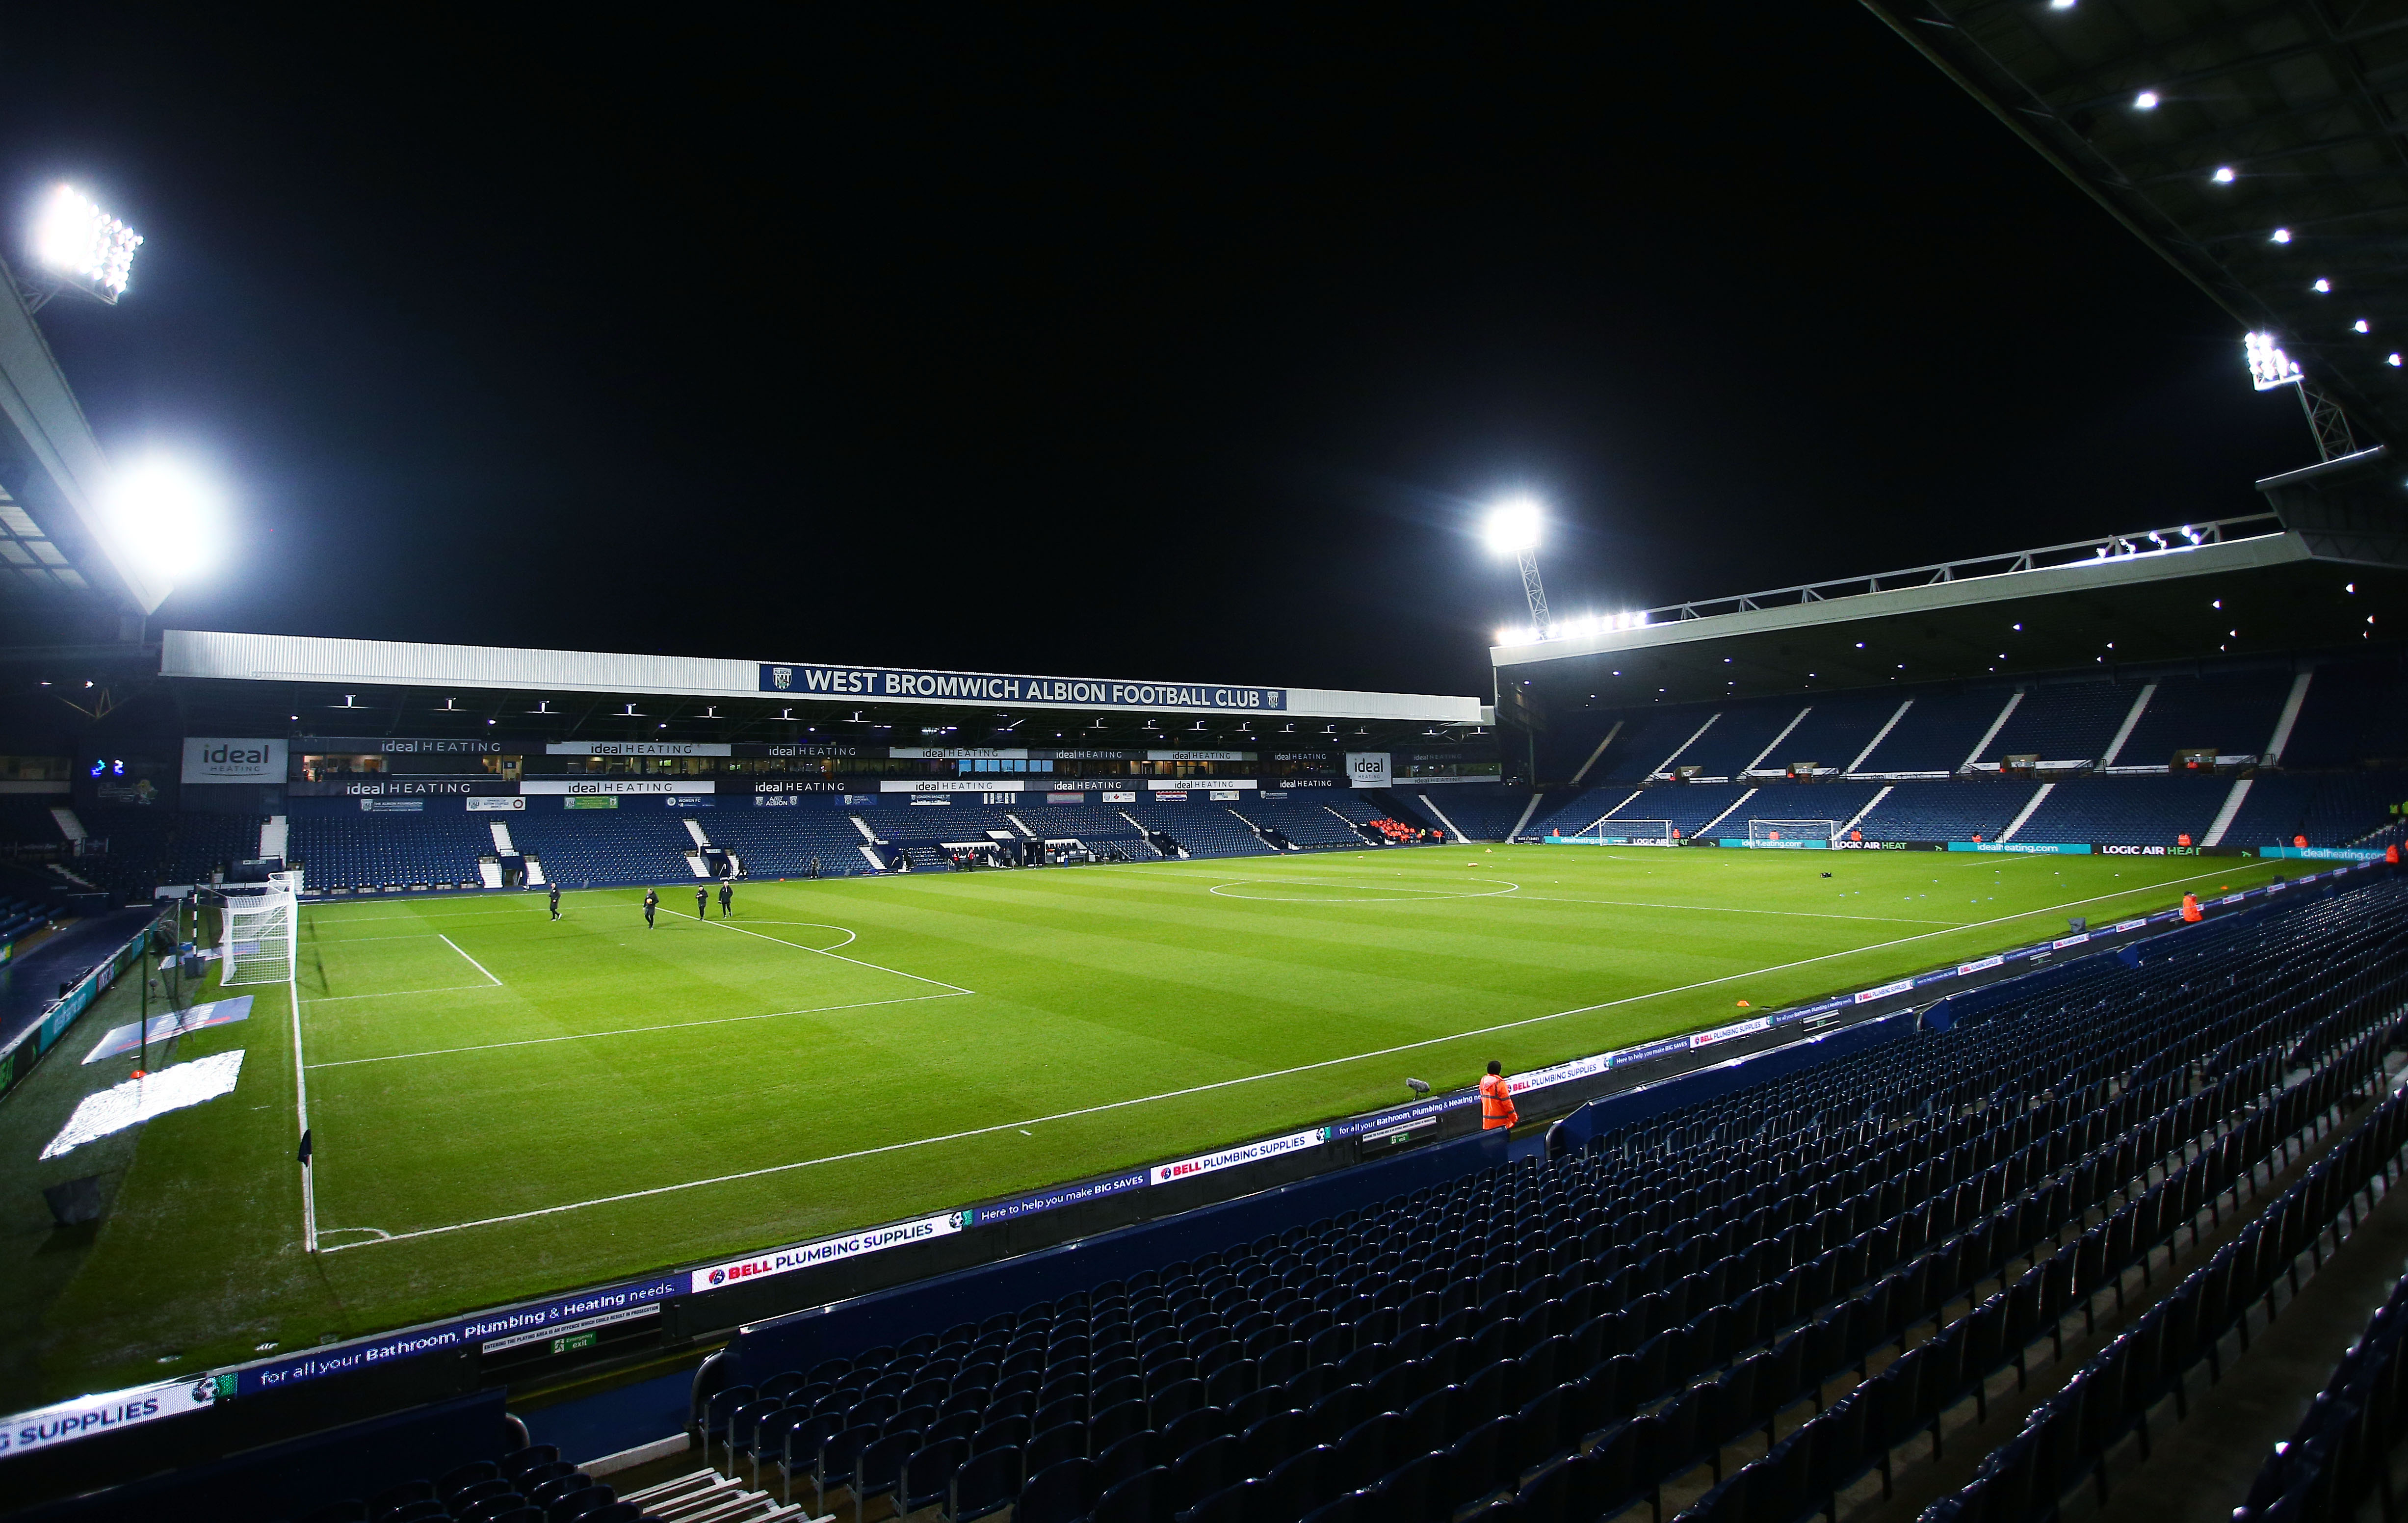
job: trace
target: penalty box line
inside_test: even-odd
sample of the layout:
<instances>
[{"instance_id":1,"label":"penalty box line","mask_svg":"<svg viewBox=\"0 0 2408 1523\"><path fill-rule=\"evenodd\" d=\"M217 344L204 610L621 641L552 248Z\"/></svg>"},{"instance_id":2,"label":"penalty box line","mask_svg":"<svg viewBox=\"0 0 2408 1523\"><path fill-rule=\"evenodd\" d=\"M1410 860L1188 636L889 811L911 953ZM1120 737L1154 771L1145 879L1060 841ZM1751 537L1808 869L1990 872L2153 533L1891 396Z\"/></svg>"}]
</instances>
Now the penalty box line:
<instances>
[{"instance_id":1,"label":"penalty box line","mask_svg":"<svg viewBox=\"0 0 2408 1523\"><path fill-rule=\"evenodd\" d=\"M778 1018L814 1013L830 1013L959 997L969 990L919 995L886 999L699 1020L585 1033L578 1033L342 1060L331 1060L306 1065L314 1070L528 1046Z\"/></svg>"},{"instance_id":2,"label":"penalty box line","mask_svg":"<svg viewBox=\"0 0 2408 1523\"><path fill-rule=\"evenodd\" d=\"M2228 874L2224 869L2079 898L1961 927L1949 927L1751 970L1342 1056L1027 1118L791 1162L445 1226L408 1231L367 1242L322 1246L325 1254L532 1219L721 1184L732 1183L1109 1112L1385 1056L1679 994L1957 932Z\"/></svg>"}]
</instances>

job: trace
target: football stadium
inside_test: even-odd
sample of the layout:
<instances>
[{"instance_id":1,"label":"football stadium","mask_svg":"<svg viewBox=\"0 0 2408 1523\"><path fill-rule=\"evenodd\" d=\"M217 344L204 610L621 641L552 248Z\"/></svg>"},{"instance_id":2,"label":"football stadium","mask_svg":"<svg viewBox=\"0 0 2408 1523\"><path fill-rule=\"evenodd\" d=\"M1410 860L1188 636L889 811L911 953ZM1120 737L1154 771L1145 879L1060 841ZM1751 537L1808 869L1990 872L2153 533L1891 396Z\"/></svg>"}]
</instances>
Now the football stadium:
<instances>
[{"instance_id":1,"label":"football stadium","mask_svg":"<svg viewBox=\"0 0 2408 1523\"><path fill-rule=\"evenodd\" d=\"M2293 251L2312 244L2396 318L2401 22L2381 6L1866 5L1918 71L2235 322L2215 377L2297 404L2295 467L2249 482L2254 511L2142 511L2044 545L1986 522L1974 556L1890 568L1878 534L1851 539L1854 575L1736 594L1701 540L1685 599L1641 609L1541 574L1562 514L1532 496L1479 504L1494 577L1514 596L1472 691L1282 686L1333 667L1234 641L1226 669L1004 669L971 639L943 667L797 619L788 644L703 654L473 642L432 611L410 640L231 628L179 615L171 492L144 518L45 334L57 303L136 304L142 236L62 188L0 313L0 1142L11 1157L0 1350L0 1510L50 1521L199 1515L311 1523L724 1523L832 1517L1055 1523L1776 1523L2085 1517L2388 1518L2404 1476L2408 1219L2388 1198L2408 1157L2408 485L2387 444L2408 430L2399 355L2325 335Z\"/></svg>"}]
</instances>

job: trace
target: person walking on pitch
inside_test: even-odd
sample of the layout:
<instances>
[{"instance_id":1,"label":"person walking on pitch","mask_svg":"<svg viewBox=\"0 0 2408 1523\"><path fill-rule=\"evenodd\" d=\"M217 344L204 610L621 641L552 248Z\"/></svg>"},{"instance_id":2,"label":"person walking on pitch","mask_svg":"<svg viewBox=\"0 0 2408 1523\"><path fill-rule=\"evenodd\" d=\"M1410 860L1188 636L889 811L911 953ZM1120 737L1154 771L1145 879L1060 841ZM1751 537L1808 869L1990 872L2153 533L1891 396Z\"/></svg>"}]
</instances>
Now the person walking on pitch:
<instances>
[{"instance_id":1,"label":"person walking on pitch","mask_svg":"<svg viewBox=\"0 0 2408 1523\"><path fill-rule=\"evenodd\" d=\"M696 884L697 919L707 918L708 899L708 890L702 885Z\"/></svg>"},{"instance_id":2,"label":"person walking on pitch","mask_svg":"<svg viewBox=\"0 0 2408 1523\"><path fill-rule=\"evenodd\" d=\"M653 928L655 925L654 916L659 901L659 897L656 889L648 887L643 901L643 910L648 928Z\"/></svg>"},{"instance_id":3,"label":"person walking on pitch","mask_svg":"<svg viewBox=\"0 0 2408 1523\"><path fill-rule=\"evenodd\" d=\"M726 918L731 914L733 892L732 884L724 879L720 885L718 897L723 917Z\"/></svg>"},{"instance_id":4,"label":"person walking on pitch","mask_svg":"<svg viewBox=\"0 0 2408 1523\"><path fill-rule=\"evenodd\" d=\"M550 916L552 921L557 921L560 917L560 907L561 892L559 886L555 884L550 886Z\"/></svg>"}]
</instances>

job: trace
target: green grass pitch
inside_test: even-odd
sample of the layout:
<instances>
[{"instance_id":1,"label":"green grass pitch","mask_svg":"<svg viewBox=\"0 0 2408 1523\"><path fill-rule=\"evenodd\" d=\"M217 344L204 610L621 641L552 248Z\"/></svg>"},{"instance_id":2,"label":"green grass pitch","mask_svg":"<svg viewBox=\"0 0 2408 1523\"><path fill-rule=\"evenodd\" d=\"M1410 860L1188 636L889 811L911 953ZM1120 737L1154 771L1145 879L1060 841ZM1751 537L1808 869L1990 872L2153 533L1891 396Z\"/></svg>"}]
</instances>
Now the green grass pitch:
<instances>
[{"instance_id":1,"label":"green grass pitch","mask_svg":"<svg viewBox=\"0 0 2408 1523\"><path fill-rule=\"evenodd\" d=\"M933 1211L1403 1100L1408 1073L1444 1087L1469 1084L1490 1056L1516 1070L1734 1018L1742 999L1761 1010L2062 932L2068 914L2100 920L2266 879L2276 865L2244 860L1460 846L1072 869L741 885L733 919L695 921L691 884L665 885L658 928L645 927L637 889L567 894L556 924L537 894L327 904L305 909L297 991L322 1253L304 1254L292 1013L280 986L260 988L252 1019L185 1039L179 1059L246 1048L235 1093L41 1168L36 1185L121 1160L113 1214L63 1258L11 1215L12 1261L36 1272L0 1369L1 1407L240 1359L538 1293ZM125 1058L78 1069L112 1003L36 1073L50 1093L11 1096L0 1140L30 1161L73 1095L125 1077Z\"/></svg>"}]
</instances>

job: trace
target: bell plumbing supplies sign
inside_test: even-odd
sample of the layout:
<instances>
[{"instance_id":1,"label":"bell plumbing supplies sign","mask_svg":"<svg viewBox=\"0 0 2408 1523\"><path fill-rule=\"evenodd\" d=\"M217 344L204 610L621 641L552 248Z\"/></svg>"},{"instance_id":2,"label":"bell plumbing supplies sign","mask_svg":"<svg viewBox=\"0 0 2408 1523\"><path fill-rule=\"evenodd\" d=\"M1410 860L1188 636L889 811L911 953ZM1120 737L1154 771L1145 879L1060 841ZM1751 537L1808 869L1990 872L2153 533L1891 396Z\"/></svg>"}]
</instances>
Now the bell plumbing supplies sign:
<instances>
[{"instance_id":1,"label":"bell plumbing supplies sign","mask_svg":"<svg viewBox=\"0 0 2408 1523\"><path fill-rule=\"evenodd\" d=\"M693 1271L689 1290L697 1294L748 1279L774 1275L929 1240L961 1231L961 1214L957 1212L875 1228L863 1232L780 1250Z\"/></svg>"},{"instance_id":2,"label":"bell plumbing supplies sign","mask_svg":"<svg viewBox=\"0 0 2408 1523\"><path fill-rule=\"evenodd\" d=\"M1391 785L1391 753L1347 753L1344 759L1349 785L1357 788L1385 788Z\"/></svg>"},{"instance_id":3,"label":"bell plumbing supplies sign","mask_svg":"<svg viewBox=\"0 0 2408 1523\"><path fill-rule=\"evenodd\" d=\"M193 1411L210 1405L219 1392L218 1376L205 1375L80 1399L11 1416L0 1431L0 1456L13 1455Z\"/></svg>"},{"instance_id":4,"label":"bell plumbing supplies sign","mask_svg":"<svg viewBox=\"0 0 2408 1523\"><path fill-rule=\"evenodd\" d=\"M1326 1136L1324 1128L1246 1144L1211 1155L1154 1167L1150 1182L1158 1185L1239 1165L1260 1161L1321 1144Z\"/></svg>"},{"instance_id":5,"label":"bell plumbing supplies sign","mask_svg":"<svg viewBox=\"0 0 2408 1523\"><path fill-rule=\"evenodd\" d=\"M187 737L184 742L181 781L186 783L285 783L288 746L283 739L242 739Z\"/></svg>"}]
</instances>

